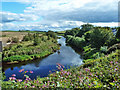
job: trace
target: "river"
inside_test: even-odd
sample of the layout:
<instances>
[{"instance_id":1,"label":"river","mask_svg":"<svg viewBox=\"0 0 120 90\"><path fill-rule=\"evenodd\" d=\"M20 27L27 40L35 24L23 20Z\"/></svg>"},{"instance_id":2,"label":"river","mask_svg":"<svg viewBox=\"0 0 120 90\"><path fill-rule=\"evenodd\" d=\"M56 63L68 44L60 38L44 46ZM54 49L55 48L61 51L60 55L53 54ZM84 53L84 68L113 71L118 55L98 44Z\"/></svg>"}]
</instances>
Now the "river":
<instances>
[{"instance_id":1,"label":"river","mask_svg":"<svg viewBox=\"0 0 120 90\"><path fill-rule=\"evenodd\" d=\"M34 72L32 73L27 73L27 75L29 75L32 80L37 78L37 76L44 77L48 76L49 72L50 71L55 72L53 71L57 70L56 63L59 63L65 66L65 68L70 68L68 67L76 65L78 66L82 64L83 63L81 58L79 54L75 52L76 51L69 46L66 46L65 39L66 38L62 37L56 41L59 41L57 42L61 44L59 52L60 53L56 52L55 53L48 56L40 60L40 59L38 60L30 61L26 63L23 63L11 65L4 66L3 64L3 71L5 71L5 75L6 77L5 81L8 80L9 76L10 78L12 74L16 74L16 78L18 79L22 79L23 78L23 74L19 72L19 70L24 69L25 71L29 71L30 70Z\"/></svg>"}]
</instances>

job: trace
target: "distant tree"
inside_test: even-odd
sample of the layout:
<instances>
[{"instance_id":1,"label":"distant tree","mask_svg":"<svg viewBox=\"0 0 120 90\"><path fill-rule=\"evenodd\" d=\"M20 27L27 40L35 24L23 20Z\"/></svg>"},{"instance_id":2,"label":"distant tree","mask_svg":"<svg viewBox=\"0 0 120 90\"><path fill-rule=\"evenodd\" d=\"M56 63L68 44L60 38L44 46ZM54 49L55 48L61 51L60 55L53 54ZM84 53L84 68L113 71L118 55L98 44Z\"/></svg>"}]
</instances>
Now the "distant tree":
<instances>
[{"instance_id":1,"label":"distant tree","mask_svg":"<svg viewBox=\"0 0 120 90\"><path fill-rule=\"evenodd\" d=\"M91 24L87 24L89 23L81 25L81 29L84 33L94 28L95 27Z\"/></svg>"},{"instance_id":2,"label":"distant tree","mask_svg":"<svg viewBox=\"0 0 120 90\"><path fill-rule=\"evenodd\" d=\"M46 32L46 35L51 37L55 39L57 38L57 34L55 32L48 30L50 31Z\"/></svg>"}]
</instances>

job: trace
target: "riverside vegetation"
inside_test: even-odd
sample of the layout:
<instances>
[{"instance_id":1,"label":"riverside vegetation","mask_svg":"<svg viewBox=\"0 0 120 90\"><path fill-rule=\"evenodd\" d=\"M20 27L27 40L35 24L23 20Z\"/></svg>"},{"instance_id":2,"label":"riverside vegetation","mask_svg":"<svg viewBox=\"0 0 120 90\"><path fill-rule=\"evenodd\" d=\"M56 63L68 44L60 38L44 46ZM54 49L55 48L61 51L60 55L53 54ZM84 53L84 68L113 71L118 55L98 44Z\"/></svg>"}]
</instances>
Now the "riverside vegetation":
<instances>
[{"instance_id":1,"label":"riverside vegetation","mask_svg":"<svg viewBox=\"0 0 120 90\"><path fill-rule=\"evenodd\" d=\"M10 42L15 43L10 45L9 45L3 48L2 59L3 57L3 62L6 63L6 62L13 63L24 61L31 60L39 58L42 58L52 53L58 49L59 49L59 45L57 43L57 37L55 33L51 31L49 31L43 34L35 33L29 33L23 37L22 41L20 42L19 43L19 38L15 38L14 36L11 40L9 38L7 42L9 41Z\"/></svg>"},{"instance_id":2,"label":"riverside vegetation","mask_svg":"<svg viewBox=\"0 0 120 90\"><path fill-rule=\"evenodd\" d=\"M69 69L64 70L64 66L60 64L57 64L58 70L54 73L50 73L48 77L42 78L39 77L35 80L31 80L29 76L26 75L26 73L35 73L31 71L24 71L24 69L22 69L18 72L25 74L24 75L25 80L17 79L14 77L17 75L13 74L9 79L9 81L3 81L2 84L3 89L7 88L12 89L32 88L36 89L41 88L79 88L81 89L86 88L90 88L90 89L94 88L109 89L113 89L120 88L120 43L120 28L115 28L117 31L118 32L114 35L112 31L113 28L105 27L95 27L89 24L87 24L80 26L83 28L75 28L71 30L67 31L66 30L65 36L66 38L66 42L73 47L78 49L81 51L82 49L83 54L84 64L78 67L72 67Z\"/></svg>"}]
</instances>

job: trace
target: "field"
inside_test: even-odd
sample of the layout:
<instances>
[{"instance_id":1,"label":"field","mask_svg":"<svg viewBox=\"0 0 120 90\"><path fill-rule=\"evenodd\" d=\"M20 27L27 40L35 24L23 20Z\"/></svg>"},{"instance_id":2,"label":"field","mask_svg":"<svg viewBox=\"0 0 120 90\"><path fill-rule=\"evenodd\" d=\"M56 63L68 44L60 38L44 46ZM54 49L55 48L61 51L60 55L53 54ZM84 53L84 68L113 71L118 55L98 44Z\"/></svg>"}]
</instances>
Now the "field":
<instances>
[{"instance_id":1,"label":"field","mask_svg":"<svg viewBox=\"0 0 120 90\"><path fill-rule=\"evenodd\" d=\"M24 35L28 34L28 32L0 32L1 33L2 33L2 36L0 37L0 41L2 41L4 46L5 45L6 45L7 40L13 38L11 37L16 37L20 39L18 40L22 40L23 36L26 36Z\"/></svg>"},{"instance_id":2,"label":"field","mask_svg":"<svg viewBox=\"0 0 120 90\"><path fill-rule=\"evenodd\" d=\"M28 32L27 31L26 32L24 31L24 32L18 32L18 31L2 31L2 32L0 31L1 34L0 34L0 41L2 41L3 42L3 46L6 46L7 45L7 40L10 39L13 37L19 38L19 41L21 41L23 39L23 36L27 35L28 33L35 33L35 31L34 31L33 32L31 31L31 32ZM41 32L41 35L42 35L42 33L44 33L44 32ZM40 32L39 33L40 33ZM40 35L40 34L39 35Z\"/></svg>"}]
</instances>

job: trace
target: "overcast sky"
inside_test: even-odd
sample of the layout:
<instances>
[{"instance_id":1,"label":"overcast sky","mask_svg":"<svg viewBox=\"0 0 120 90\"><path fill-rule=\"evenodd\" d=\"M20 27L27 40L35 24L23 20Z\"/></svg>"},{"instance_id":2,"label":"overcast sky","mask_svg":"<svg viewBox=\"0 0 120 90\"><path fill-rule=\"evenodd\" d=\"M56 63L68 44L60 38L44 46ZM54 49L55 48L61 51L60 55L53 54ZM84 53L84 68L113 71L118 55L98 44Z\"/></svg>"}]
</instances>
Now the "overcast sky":
<instances>
[{"instance_id":1,"label":"overcast sky","mask_svg":"<svg viewBox=\"0 0 120 90\"><path fill-rule=\"evenodd\" d=\"M108 26L113 27L118 26L118 1L120 0L2 0L2 10L0 13L2 15L2 19L0 16L0 26L2 26L2 30L21 30L25 29L30 30L38 30L42 31L49 30L54 30L56 31L61 30L65 30L76 27L81 27L79 26L86 23L90 23L94 25L101 26Z\"/></svg>"}]
</instances>

